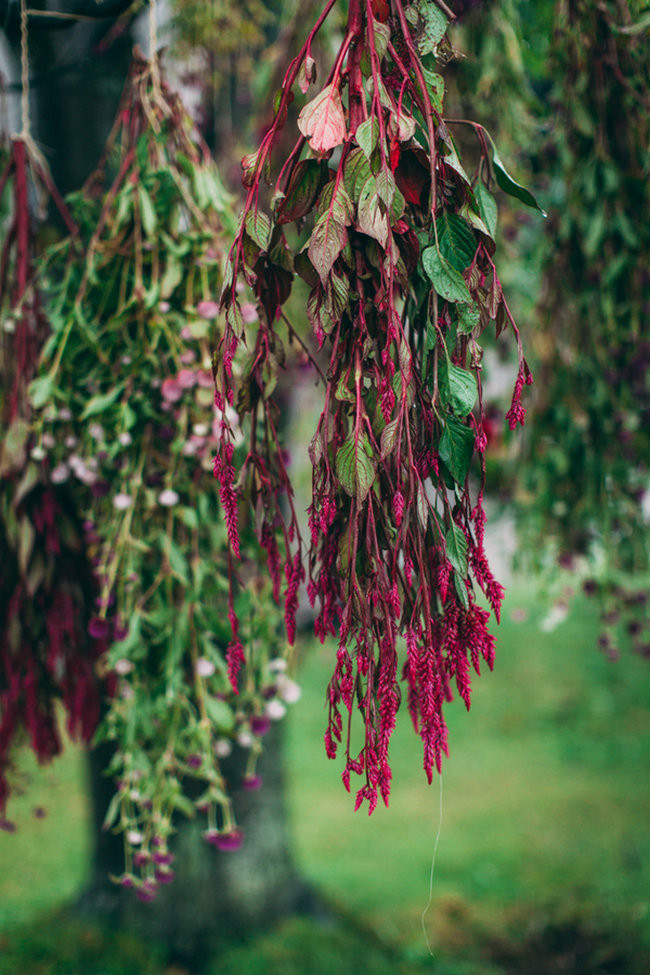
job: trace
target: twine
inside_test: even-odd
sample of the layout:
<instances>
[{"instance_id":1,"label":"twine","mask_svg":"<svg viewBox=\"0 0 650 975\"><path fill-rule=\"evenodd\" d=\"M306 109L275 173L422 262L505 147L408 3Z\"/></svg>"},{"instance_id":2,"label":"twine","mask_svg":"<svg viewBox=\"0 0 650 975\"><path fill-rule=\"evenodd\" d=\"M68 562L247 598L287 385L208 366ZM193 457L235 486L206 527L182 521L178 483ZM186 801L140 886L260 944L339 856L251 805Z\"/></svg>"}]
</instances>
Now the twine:
<instances>
[{"instance_id":1,"label":"twine","mask_svg":"<svg viewBox=\"0 0 650 975\"><path fill-rule=\"evenodd\" d=\"M156 0L149 0L149 57L151 65L152 75L152 79L156 96L162 95L159 70L158 55L158 42L157 29L156 6Z\"/></svg>"},{"instance_id":2,"label":"twine","mask_svg":"<svg viewBox=\"0 0 650 975\"><path fill-rule=\"evenodd\" d=\"M21 105L22 127L20 138L27 142L30 140L30 99L28 49L28 17L26 4L26 0L21 0L21 14L20 18L21 40Z\"/></svg>"}]
</instances>

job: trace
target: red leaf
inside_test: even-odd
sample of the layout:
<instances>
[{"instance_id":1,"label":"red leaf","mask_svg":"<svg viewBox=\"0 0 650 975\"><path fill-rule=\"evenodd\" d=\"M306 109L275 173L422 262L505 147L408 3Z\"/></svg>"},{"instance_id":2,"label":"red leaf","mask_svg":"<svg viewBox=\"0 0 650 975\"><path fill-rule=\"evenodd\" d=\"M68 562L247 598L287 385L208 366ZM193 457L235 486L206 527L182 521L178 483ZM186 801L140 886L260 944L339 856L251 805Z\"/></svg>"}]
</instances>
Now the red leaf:
<instances>
[{"instance_id":1,"label":"red leaf","mask_svg":"<svg viewBox=\"0 0 650 975\"><path fill-rule=\"evenodd\" d=\"M390 12L387 0L372 0L371 5L374 17L380 22L385 23L388 19Z\"/></svg>"},{"instance_id":2,"label":"red leaf","mask_svg":"<svg viewBox=\"0 0 650 975\"><path fill-rule=\"evenodd\" d=\"M298 126L302 134L309 139L311 148L317 152L326 152L344 142L347 136L347 129L339 91L331 84L322 90L320 94L303 108L298 118Z\"/></svg>"}]
</instances>

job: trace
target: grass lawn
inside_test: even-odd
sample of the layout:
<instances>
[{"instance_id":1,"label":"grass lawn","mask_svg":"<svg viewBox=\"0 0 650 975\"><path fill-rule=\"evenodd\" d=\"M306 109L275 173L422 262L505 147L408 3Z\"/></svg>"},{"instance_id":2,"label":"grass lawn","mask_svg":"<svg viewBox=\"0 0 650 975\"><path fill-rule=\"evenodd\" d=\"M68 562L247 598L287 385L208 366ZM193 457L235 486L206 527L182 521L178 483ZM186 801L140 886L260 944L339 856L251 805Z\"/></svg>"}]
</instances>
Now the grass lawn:
<instances>
[{"instance_id":1,"label":"grass lawn","mask_svg":"<svg viewBox=\"0 0 650 975\"><path fill-rule=\"evenodd\" d=\"M585 599L576 599L570 618L549 634L538 629L540 612L533 590L511 590L499 630L495 671L476 679L471 714L457 701L447 707L451 754L443 770L443 817L426 928L438 964L431 963L420 920L429 898L429 877L439 818L439 782L428 787L421 766L420 748L407 717L398 724L393 747L393 795L389 809L379 808L372 817L353 811L353 801L340 784L340 763L327 761L321 742L325 719L324 693L333 657L333 648L311 647L302 666L303 697L292 711L287 742L290 804L297 859L304 873L346 911L375 932L381 944L396 947L385 971L434 971L440 975L489 975L493 972L633 972L630 959L650 946L650 723L648 719L650 664L627 653L613 664L595 648L595 608ZM57 929L47 942L48 926L39 919L72 897L84 882L88 851L82 756L73 749L48 769L36 769L28 756L22 761L24 793L11 800L10 815L19 824L15 834L0 833L0 958L0 971L29 975L160 971L144 962L137 947L122 945L123 962L95 961L116 951L94 934L96 944L83 947L83 937ZM292 922L251 948L241 948L219 964L219 973L315 972L335 969L332 952L354 956L350 932L309 932L305 922ZM539 967L523 960L527 951L537 958L550 938L559 959L568 929L599 949L601 961L564 963ZM37 964L23 943L29 930L43 960ZM349 971L384 972L380 949L376 962ZM620 942L626 942L627 962L611 962ZM57 950L77 959L57 965L50 961ZM310 949L319 961L305 962Z\"/></svg>"}]
</instances>

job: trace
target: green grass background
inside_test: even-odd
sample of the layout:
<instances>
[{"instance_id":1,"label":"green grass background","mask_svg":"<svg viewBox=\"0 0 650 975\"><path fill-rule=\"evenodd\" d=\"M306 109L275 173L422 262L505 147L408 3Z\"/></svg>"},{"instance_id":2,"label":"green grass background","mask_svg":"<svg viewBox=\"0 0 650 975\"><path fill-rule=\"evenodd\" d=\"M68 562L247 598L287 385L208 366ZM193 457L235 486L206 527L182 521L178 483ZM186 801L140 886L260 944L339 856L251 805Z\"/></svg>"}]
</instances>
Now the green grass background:
<instances>
[{"instance_id":1,"label":"green grass background","mask_svg":"<svg viewBox=\"0 0 650 975\"><path fill-rule=\"evenodd\" d=\"M325 720L324 696L334 654L332 646L309 645L301 667L302 697L290 716L287 746L290 812L297 860L303 872L348 915L365 926L364 965L349 971L403 971L402 966L457 975L511 971L632 972L650 943L650 723L648 719L650 664L627 651L613 664L596 649L597 608L585 598L575 598L569 618L549 634L538 628L544 607L530 586L508 593L498 637L496 670L476 679L471 713L458 700L447 706L451 754L443 769L442 821L426 927L435 960L430 959L420 919L429 899L430 868L440 817L440 786L427 786L421 766L421 749L406 715L398 724L393 745L393 793L389 810L379 806L373 817L353 812L353 801L340 784L340 763L327 761L321 741ZM19 825L15 834L0 833L0 967L0 972L72 974L161 971L157 961L132 942L106 941L101 934L70 928L67 938L59 922L43 920L77 893L85 879L89 848L82 754L73 748L49 768L37 769L28 754L20 759L23 792L11 801L10 815ZM338 967L330 958L355 955L349 940L360 936L349 931L319 932L297 920L220 960L217 972L318 972ZM615 942L625 941L628 961L573 962L574 967L521 967L507 957L568 918L576 929L590 929L603 957ZM38 807L48 810L45 819L33 814Z\"/></svg>"}]
</instances>

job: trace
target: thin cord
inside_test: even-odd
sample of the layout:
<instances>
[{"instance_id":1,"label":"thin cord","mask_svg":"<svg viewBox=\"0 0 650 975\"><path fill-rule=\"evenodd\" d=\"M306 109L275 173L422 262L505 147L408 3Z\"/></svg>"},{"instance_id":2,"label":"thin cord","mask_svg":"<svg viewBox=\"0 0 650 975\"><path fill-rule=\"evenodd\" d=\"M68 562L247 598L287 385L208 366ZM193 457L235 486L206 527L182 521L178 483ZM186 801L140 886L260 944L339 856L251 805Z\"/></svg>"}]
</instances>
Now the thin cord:
<instances>
[{"instance_id":1,"label":"thin cord","mask_svg":"<svg viewBox=\"0 0 650 975\"><path fill-rule=\"evenodd\" d=\"M429 894L428 901L421 915L421 921L424 938L430 955L434 958L434 955L428 935L425 922L426 916L432 904L434 871L437 851L441 833L443 817L443 785L442 772L439 773L439 782L440 786L439 793L439 820L438 827L435 839L431 863L429 883Z\"/></svg>"},{"instance_id":2,"label":"thin cord","mask_svg":"<svg viewBox=\"0 0 650 975\"><path fill-rule=\"evenodd\" d=\"M20 19L21 35L21 102L22 130L20 136L23 140L28 141L30 137L30 120L29 75L28 50L28 18L26 4L26 0L21 0L21 15Z\"/></svg>"},{"instance_id":3,"label":"thin cord","mask_svg":"<svg viewBox=\"0 0 650 975\"><path fill-rule=\"evenodd\" d=\"M149 0L149 17L148 21L149 29L149 60L151 68L151 73L154 92L154 95L157 101L162 98L162 94L157 50L158 51L157 21L156 14L156 0Z\"/></svg>"}]
</instances>

